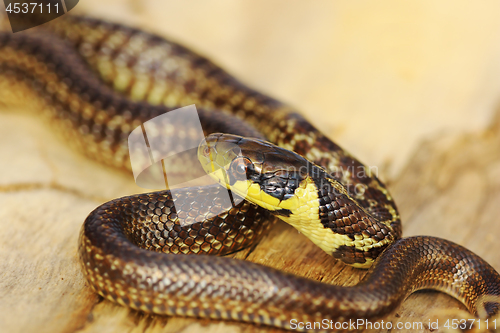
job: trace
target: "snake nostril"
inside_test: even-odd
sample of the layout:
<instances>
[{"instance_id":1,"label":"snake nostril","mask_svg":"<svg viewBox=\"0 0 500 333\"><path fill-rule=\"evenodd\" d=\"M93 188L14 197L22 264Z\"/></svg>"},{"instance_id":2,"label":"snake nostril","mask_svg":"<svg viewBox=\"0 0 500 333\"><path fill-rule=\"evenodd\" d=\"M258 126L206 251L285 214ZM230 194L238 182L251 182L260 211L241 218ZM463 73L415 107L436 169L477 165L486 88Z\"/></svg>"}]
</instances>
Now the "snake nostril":
<instances>
[{"instance_id":1,"label":"snake nostril","mask_svg":"<svg viewBox=\"0 0 500 333\"><path fill-rule=\"evenodd\" d=\"M210 153L210 148L207 146L206 145L203 149L203 154L205 157L209 157Z\"/></svg>"}]
</instances>

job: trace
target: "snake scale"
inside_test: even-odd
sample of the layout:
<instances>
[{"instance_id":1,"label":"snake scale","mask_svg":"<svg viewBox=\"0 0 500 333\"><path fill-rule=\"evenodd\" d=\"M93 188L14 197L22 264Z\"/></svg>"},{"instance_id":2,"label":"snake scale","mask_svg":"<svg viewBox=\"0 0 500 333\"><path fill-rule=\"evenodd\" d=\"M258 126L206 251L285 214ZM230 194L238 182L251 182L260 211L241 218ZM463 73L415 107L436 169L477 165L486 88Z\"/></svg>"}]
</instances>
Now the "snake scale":
<instances>
[{"instance_id":1,"label":"snake scale","mask_svg":"<svg viewBox=\"0 0 500 333\"><path fill-rule=\"evenodd\" d=\"M446 240L425 236L401 238L401 223L394 201L380 180L373 174L353 172L366 167L312 126L304 117L280 102L247 87L205 58L171 41L136 29L91 18L66 15L28 33L0 33L0 96L5 103L20 99L15 92L30 96L29 100L70 144L88 156L110 166L130 170L127 137L133 129L151 118L183 105L196 104L206 134L218 132L236 135L209 135L205 158L229 142L240 145L245 159L237 158L236 172L252 170L258 199L226 206L217 199L226 189L218 185L184 189L174 201L169 190L119 198L103 204L87 216L80 236L79 253L85 275L95 291L107 299L148 313L235 320L288 328L292 319L302 322L378 318L392 311L412 292L423 289L433 289L445 292L461 301L474 315L482 305L490 317L498 312L499 304L492 301L481 303L480 298L485 295L500 296L500 276L489 264L465 248ZM318 282L245 261L197 254L227 254L249 246L261 238L277 218L284 219L306 234L325 251L346 264L370 269L365 278L355 287L339 287ZM279 165L307 165L307 172L283 175ZM214 208L225 213L208 217ZM278 181L287 184L278 190Z\"/></svg>"}]
</instances>

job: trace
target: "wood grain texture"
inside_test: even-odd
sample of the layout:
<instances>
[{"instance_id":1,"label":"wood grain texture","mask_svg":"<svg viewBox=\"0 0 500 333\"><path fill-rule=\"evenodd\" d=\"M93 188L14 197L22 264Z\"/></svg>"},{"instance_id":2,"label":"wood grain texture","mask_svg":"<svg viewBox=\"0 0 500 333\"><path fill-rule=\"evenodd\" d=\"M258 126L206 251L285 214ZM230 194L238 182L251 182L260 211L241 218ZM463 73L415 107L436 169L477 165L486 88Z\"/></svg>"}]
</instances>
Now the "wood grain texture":
<instances>
[{"instance_id":1,"label":"wood grain texture","mask_svg":"<svg viewBox=\"0 0 500 333\"><path fill-rule=\"evenodd\" d=\"M376 166L394 197L402 215L404 235L431 235L449 239L473 250L499 271L500 197L500 111L496 106L500 96L500 7L496 1L483 1L479 6L465 0L442 3L414 1L361 2L349 5L318 1L315 5L296 1L234 2L220 0L182 4L172 1L89 1L77 5L81 11L138 26L175 38L204 53L254 87L296 106L323 131L369 165ZM73 152L50 129L21 107L2 105L0 109L0 319L0 332L258 332L275 330L238 323L145 315L102 300L92 292L81 274L76 255L78 233L87 214L99 204L116 197L143 191L135 185L129 175L104 167ZM239 252L235 256L325 282L343 285L355 285L365 273L336 262L289 226L279 222L257 247ZM409 297L396 312L383 320L423 323L423 332L429 332L428 321L438 315L456 318L465 307L447 296L436 292L420 292Z\"/></svg>"}]
</instances>

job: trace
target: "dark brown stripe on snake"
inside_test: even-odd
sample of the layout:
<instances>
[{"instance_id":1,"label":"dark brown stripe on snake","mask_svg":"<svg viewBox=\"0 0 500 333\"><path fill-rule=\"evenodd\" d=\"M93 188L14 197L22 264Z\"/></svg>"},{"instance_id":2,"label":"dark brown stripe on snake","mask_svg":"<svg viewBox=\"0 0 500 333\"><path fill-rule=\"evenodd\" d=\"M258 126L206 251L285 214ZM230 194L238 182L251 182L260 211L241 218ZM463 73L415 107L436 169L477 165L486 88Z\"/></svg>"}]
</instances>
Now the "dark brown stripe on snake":
<instances>
[{"instance_id":1,"label":"dark brown stripe on snake","mask_svg":"<svg viewBox=\"0 0 500 333\"><path fill-rule=\"evenodd\" d=\"M377 318L396 308L407 295L416 290L431 288L446 292L463 302L472 313L476 313L478 298L482 295L500 295L500 276L492 267L471 252L451 242L431 237L414 237L397 240L379 256L367 277L357 286L349 288L328 285L288 274L253 263L209 256L179 255L179 253L229 253L259 240L272 220L269 213L249 203L244 203L215 218L182 226L174 218L181 213L196 219L219 202L200 202L199 188L183 191L184 204L173 207L169 191L131 196L110 201L97 208L87 218L81 234L80 254L86 276L95 290L108 299L133 308L152 313L237 320L288 328L291 317L303 322L327 319L340 321L350 318ZM278 101L246 87L211 62L181 46L154 35L130 28L93 19L66 15L41 27L39 33L52 32L66 40L79 55L49 36L0 33L0 61L2 98L8 99L7 90L14 87L32 91L43 104L44 113L54 122L59 130L87 155L109 165L129 168L125 140L131 130L144 121L167 110L162 106L149 106L146 102L173 108L194 103L206 114L204 121L219 123L211 131L233 130L235 134L264 137L278 145L295 151L325 169L348 189L348 193L377 224L379 228L387 228L395 240L401 237L401 226L394 201L383 185L374 175L353 173L350 168L365 166L318 131L300 115ZM350 247L337 256L349 263L357 251ZM486 303L487 314L492 315L498 312L498 303ZM223 190L213 187L204 190L216 193ZM92 69L88 69L79 57L86 59ZM372 259L376 254L368 252L365 259ZM121 93L114 93L109 87L117 88ZM143 102L130 101L127 97L137 100L147 99ZM240 119L229 118L229 113ZM94 78L96 72L102 79Z\"/></svg>"}]
</instances>

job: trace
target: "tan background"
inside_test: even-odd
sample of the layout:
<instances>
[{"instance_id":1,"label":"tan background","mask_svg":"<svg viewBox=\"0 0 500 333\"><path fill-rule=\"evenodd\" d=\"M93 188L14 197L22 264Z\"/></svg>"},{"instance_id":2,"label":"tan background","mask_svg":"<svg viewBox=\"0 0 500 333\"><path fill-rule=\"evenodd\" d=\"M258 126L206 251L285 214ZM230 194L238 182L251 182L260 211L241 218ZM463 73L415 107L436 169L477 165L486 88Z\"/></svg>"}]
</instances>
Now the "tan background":
<instances>
[{"instance_id":1,"label":"tan background","mask_svg":"<svg viewBox=\"0 0 500 333\"><path fill-rule=\"evenodd\" d=\"M500 1L436 1L408 0L339 2L274 0L270 1L199 0L179 1L85 0L77 6L78 11L135 26L170 37L208 56L248 84L297 107L319 128L366 163L378 168L381 178L387 183L401 210L405 235L426 234L447 238L470 248L500 270L500 245L496 242L500 229L500 144L498 108L500 93ZM115 197L141 191L133 183L131 177L103 167L72 152L36 118L16 107L0 107L0 332L196 332L202 328L213 332L252 332L260 330L250 325L147 316L98 299L89 289L80 272L76 256L78 231L87 214L100 203ZM328 282L354 285L364 273L337 264L287 226L278 225L248 259ZM427 292L411 296L389 320L402 322L421 321L426 325L431 317L447 309L464 309L459 303L442 294Z\"/></svg>"}]
</instances>

